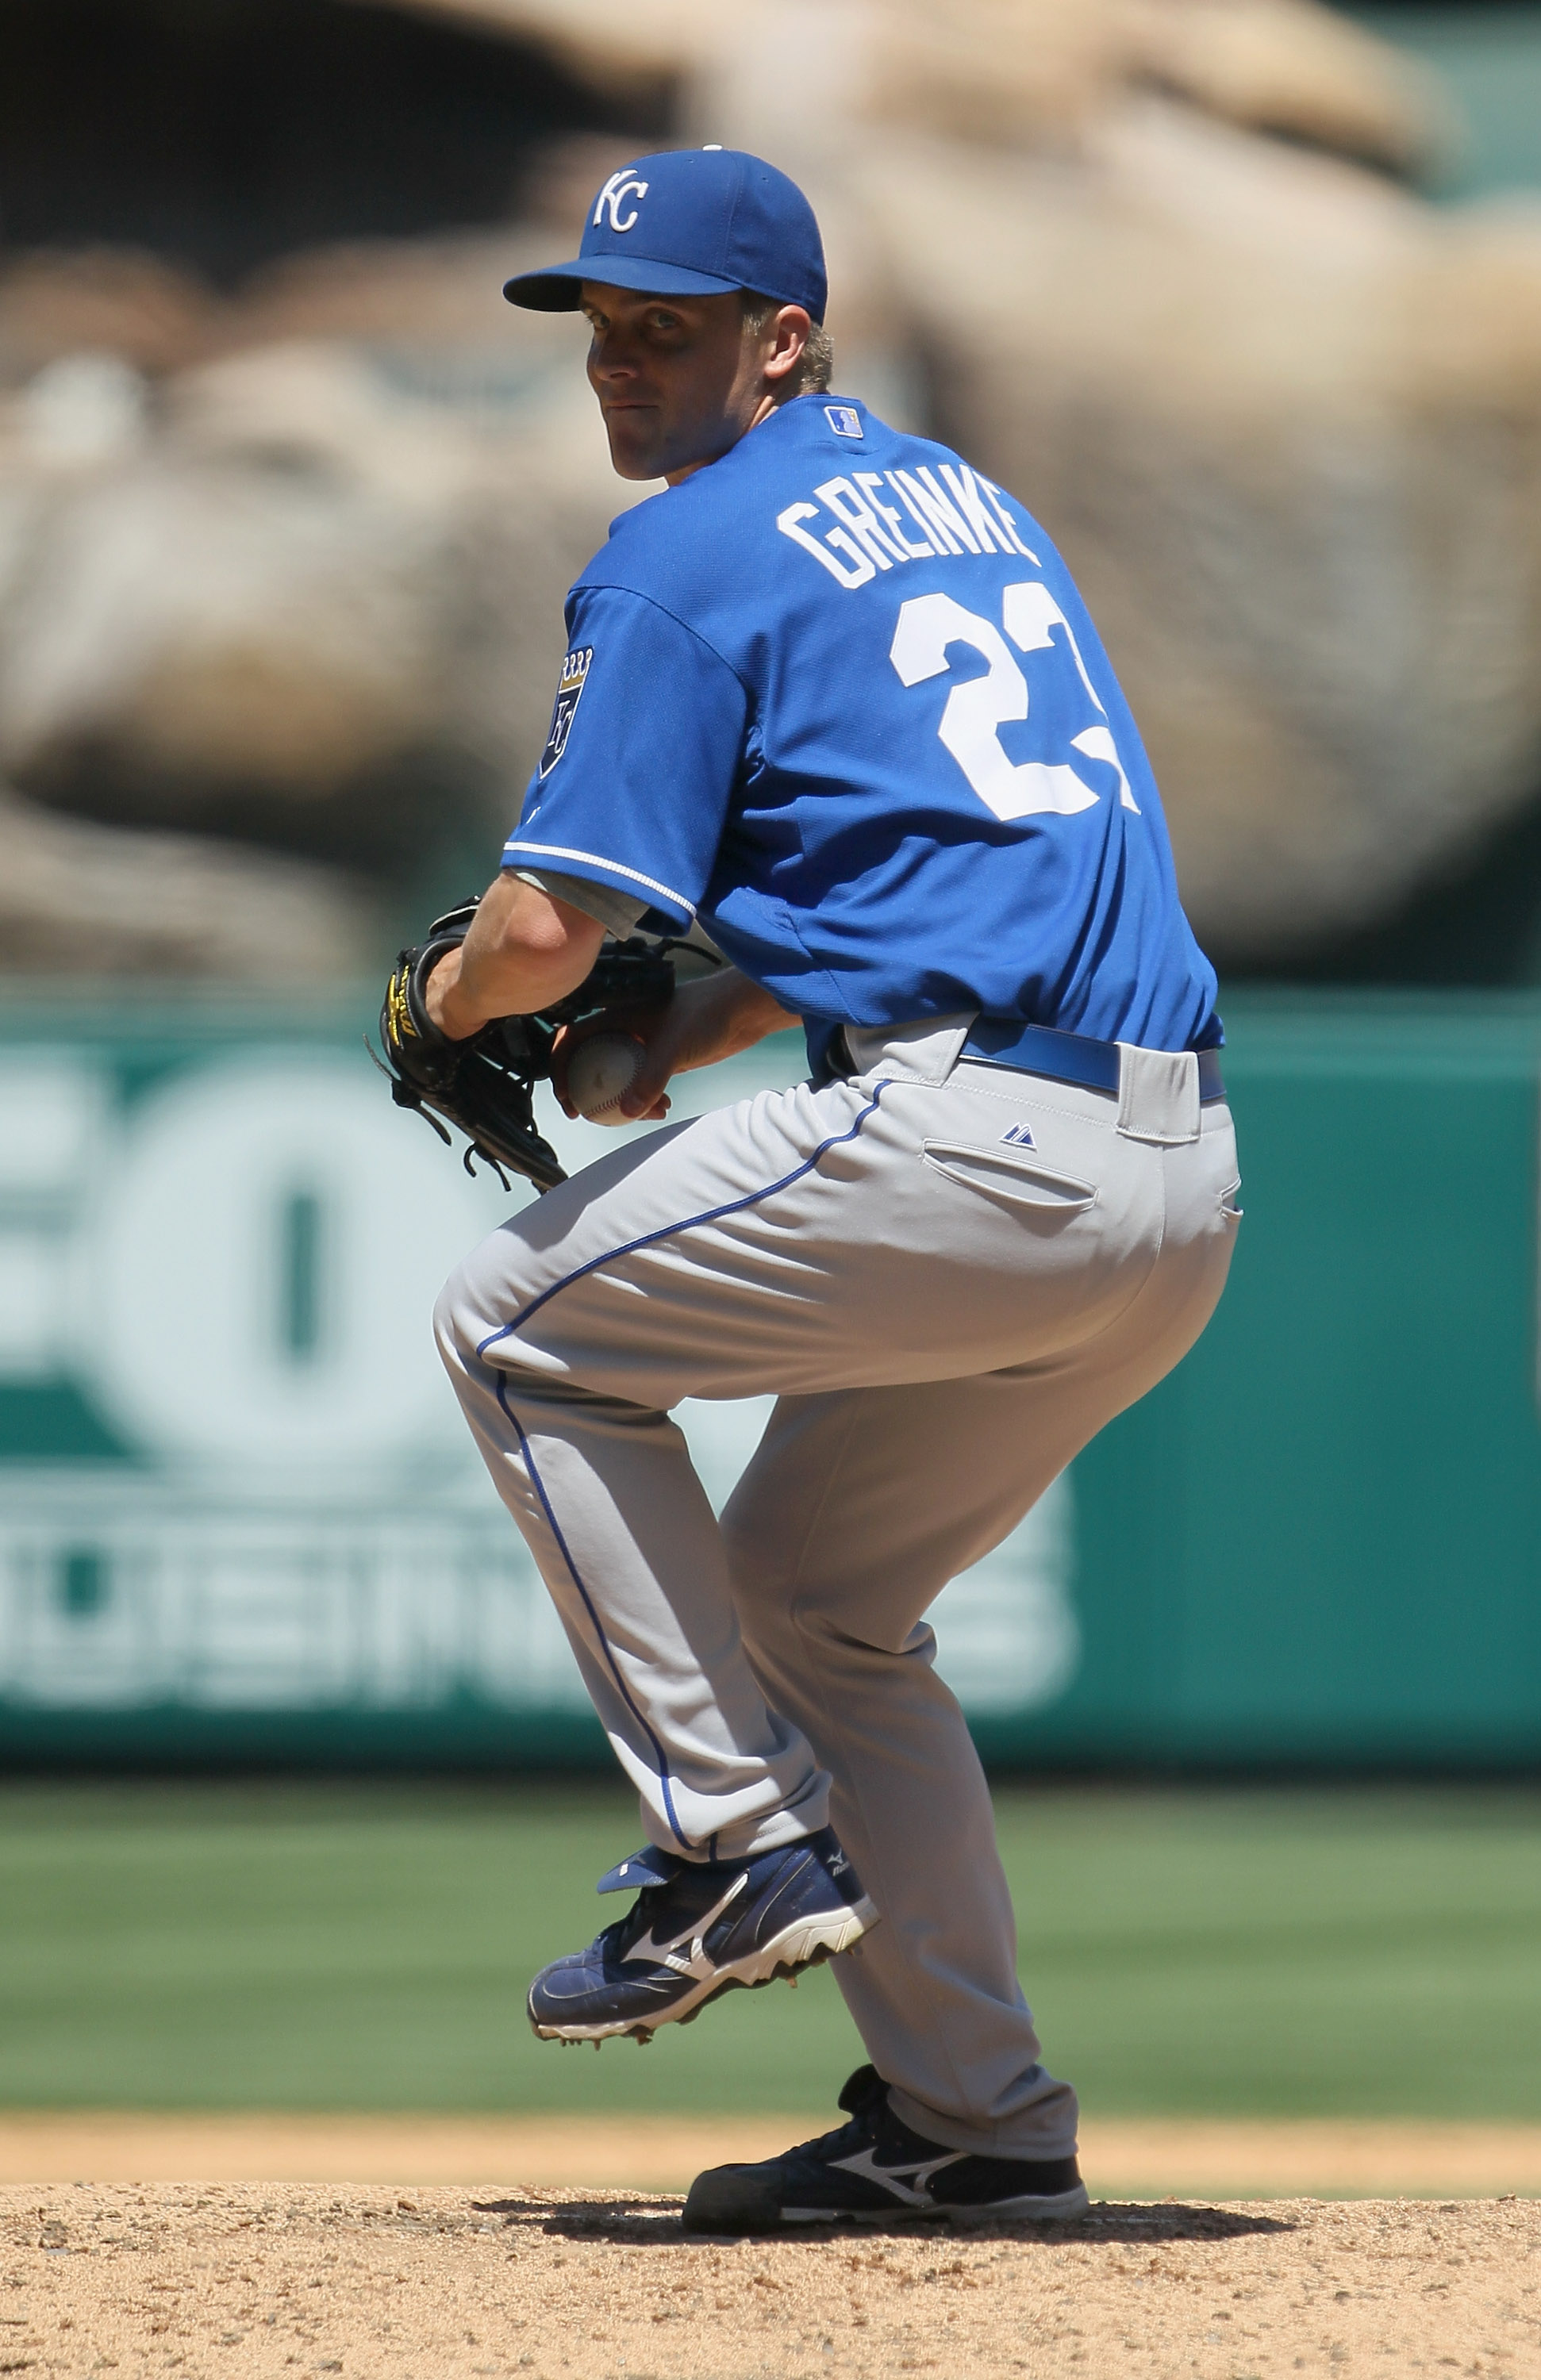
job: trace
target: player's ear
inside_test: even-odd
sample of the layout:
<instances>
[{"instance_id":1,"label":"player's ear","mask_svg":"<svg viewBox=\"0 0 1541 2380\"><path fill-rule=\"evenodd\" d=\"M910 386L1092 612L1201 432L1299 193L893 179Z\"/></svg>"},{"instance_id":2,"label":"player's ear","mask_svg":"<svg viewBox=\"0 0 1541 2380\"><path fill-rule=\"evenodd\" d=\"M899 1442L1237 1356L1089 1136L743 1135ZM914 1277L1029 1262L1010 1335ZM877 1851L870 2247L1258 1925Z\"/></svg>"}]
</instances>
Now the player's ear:
<instances>
[{"instance_id":1,"label":"player's ear","mask_svg":"<svg viewBox=\"0 0 1541 2380\"><path fill-rule=\"evenodd\" d=\"M788 304L778 309L764 331L768 352L763 356L762 368L768 377L780 382L795 370L801 359L812 328L811 318L803 307Z\"/></svg>"}]
</instances>

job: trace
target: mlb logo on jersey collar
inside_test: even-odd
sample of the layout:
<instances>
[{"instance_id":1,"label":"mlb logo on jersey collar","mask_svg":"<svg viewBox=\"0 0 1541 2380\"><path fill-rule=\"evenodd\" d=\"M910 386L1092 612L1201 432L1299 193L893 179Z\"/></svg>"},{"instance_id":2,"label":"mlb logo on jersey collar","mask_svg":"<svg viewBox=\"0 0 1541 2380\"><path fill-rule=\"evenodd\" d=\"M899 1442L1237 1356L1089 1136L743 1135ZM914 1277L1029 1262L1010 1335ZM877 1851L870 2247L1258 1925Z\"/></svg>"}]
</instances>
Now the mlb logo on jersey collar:
<instances>
[{"instance_id":1,"label":"mlb logo on jersey collar","mask_svg":"<svg viewBox=\"0 0 1541 2380\"><path fill-rule=\"evenodd\" d=\"M823 408L830 425L836 434L843 437L859 440L864 438L864 431L859 414L854 407L831 403Z\"/></svg>"},{"instance_id":2,"label":"mlb logo on jersey collar","mask_svg":"<svg viewBox=\"0 0 1541 2380\"><path fill-rule=\"evenodd\" d=\"M539 766L539 775L542 780L562 757L593 657L593 648L572 650L565 657L548 737Z\"/></svg>"}]
</instances>

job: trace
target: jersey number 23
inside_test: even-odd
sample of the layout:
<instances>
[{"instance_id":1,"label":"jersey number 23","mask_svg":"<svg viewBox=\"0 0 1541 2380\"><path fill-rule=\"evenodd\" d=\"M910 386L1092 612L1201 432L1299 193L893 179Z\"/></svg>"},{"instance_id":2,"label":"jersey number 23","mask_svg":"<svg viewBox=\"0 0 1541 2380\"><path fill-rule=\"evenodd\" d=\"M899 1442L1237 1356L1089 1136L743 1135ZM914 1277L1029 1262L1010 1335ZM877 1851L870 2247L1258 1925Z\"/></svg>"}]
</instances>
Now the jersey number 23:
<instances>
[{"instance_id":1,"label":"jersey number 23","mask_svg":"<svg viewBox=\"0 0 1541 2380\"><path fill-rule=\"evenodd\" d=\"M1095 805L1099 796L1070 763L1012 762L1000 742L998 729L1006 722L1025 721L1029 709L1028 685L1006 641L1007 636L1021 652L1053 649L1052 627L1062 629L1081 681L1101 719L1070 739L1072 749L1115 769L1123 808L1138 811L1102 705L1091 683L1069 623L1041 581L1008 585L1001 597L1004 637L992 622L940 592L913 598L902 605L889 657L904 686L909 688L950 671L949 647L961 643L980 653L989 665L984 674L957 683L948 695L937 733L979 798L1002 821L1035 814L1072 815Z\"/></svg>"}]
</instances>

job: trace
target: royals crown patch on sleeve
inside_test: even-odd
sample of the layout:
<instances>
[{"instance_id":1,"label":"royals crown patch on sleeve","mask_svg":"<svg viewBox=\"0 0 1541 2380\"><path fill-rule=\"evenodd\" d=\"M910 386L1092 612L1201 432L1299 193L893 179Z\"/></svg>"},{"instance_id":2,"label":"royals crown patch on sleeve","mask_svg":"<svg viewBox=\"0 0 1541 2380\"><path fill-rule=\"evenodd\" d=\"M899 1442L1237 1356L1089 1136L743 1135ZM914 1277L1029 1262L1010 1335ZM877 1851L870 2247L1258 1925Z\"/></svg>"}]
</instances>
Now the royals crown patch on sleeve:
<instances>
[{"instance_id":1,"label":"royals crown patch on sleeve","mask_svg":"<svg viewBox=\"0 0 1541 2380\"><path fill-rule=\"evenodd\" d=\"M539 764L539 775L542 780L562 757L593 657L592 647L568 651L564 661L547 741Z\"/></svg>"}]
</instances>

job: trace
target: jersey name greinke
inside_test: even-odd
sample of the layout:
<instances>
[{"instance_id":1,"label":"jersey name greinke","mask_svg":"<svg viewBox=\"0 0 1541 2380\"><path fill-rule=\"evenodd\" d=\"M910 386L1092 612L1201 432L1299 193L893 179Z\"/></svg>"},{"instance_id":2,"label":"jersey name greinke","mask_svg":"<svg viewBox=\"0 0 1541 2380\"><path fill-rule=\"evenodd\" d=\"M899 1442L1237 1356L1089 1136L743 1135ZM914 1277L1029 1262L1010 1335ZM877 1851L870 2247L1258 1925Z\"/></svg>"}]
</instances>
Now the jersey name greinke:
<instances>
[{"instance_id":1,"label":"jersey name greinke","mask_svg":"<svg viewBox=\"0 0 1541 2380\"><path fill-rule=\"evenodd\" d=\"M568 597L569 650L547 744L504 865L557 868L649 903L649 928L679 932L698 916L727 955L808 1023L815 1048L840 1024L883 1025L973 1009L1170 1050L1219 1039L1214 978L1182 916L1159 797L1134 722L1091 621L1052 542L1008 493L943 446L893 431L855 402L806 395L783 407L715 463L623 516Z\"/></svg>"},{"instance_id":2,"label":"jersey name greinke","mask_svg":"<svg viewBox=\"0 0 1541 2380\"><path fill-rule=\"evenodd\" d=\"M941 487L930 466L878 472L858 470L823 481L813 491L817 503L795 503L778 515L777 528L808 551L844 588L855 589L898 564L952 554L1014 551L1036 564L1038 557L1023 542L994 484L964 465L940 464ZM818 521L820 505L834 516L837 526L816 533L803 524Z\"/></svg>"}]
</instances>

